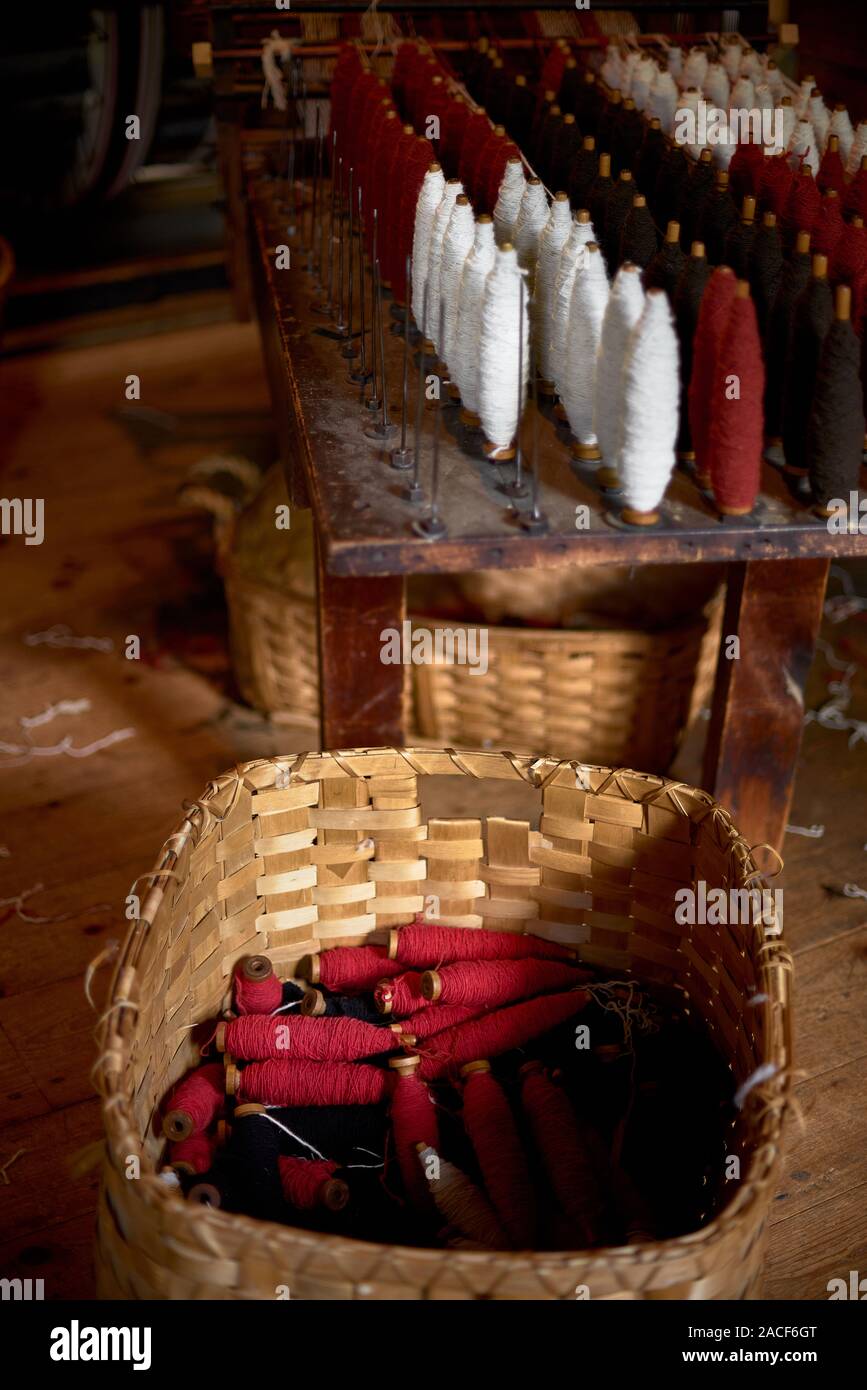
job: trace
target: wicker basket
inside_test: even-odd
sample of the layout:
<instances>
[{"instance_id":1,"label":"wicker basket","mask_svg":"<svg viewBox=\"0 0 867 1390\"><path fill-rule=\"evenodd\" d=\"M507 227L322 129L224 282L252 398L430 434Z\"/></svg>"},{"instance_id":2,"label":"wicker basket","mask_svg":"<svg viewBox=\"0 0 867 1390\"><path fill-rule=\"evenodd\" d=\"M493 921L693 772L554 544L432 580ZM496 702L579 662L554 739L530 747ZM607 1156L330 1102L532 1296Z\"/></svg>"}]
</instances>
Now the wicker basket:
<instances>
[{"instance_id":1,"label":"wicker basket","mask_svg":"<svg viewBox=\"0 0 867 1390\"><path fill-rule=\"evenodd\" d=\"M769 939L761 928L683 927L674 925L673 892L698 880L729 889L763 883L754 856L721 808L704 792L652 776L489 752L380 749L292 756L247 764L210 784L163 847L141 913L124 942L101 1032L97 1074L107 1138L97 1241L98 1288L102 1297L272 1299L279 1284L301 1299L571 1299L586 1284L592 1298L742 1298L757 1292L766 1221L780 1162L781 1129L789 1091L791 960L779 938ZM200 1057L192 1028L213 1018L226 999L232 965L243 953L265 951L291 976L301 955L321 947L383 939L385 928L411 917L429 893L440 897L439 922L479 929L529 930L577 946L582 959L607 970L629 972L702 1017L738 1084L770 1062L772 1077L750 1089L727 1147L740 1158L741 1174L724 1209L701 1231L647 1245L573 1252L508 1254L385 1246L267 1223L186 1202L159 1179L155 1110L169 1087ZM541 817L541 835L527 820L422 818L418 776L466 778L466 798L501 812L506 797L521 792ZM140 1159L140 1180L129 1180L132 1157Z\"/></svg>"},{"instance_id":2,"label":"wicker basket","mask_svg":"<svg viewBox=\"0 0 867 1390\"><path fill-rule=\"evenodd\" d=\"M520 751L541 748L553 756L665 770L713 687L722 619L722 594L709 574L696 581L697 603L713 594L702 611L685 607L681 581L655 566L636 592L623 570L601 576L593 569L555 572L484 572L456 577L412 576L407 585L413 631L447 629L456 643L464 642L480 624L486 632L488 667L485 675L461 664L425 664L405 667L411 739L419 738L466 747L508 746ZM185 499L208 506L218 517L217 538L228 608L235 674L244 699L276 723L319 722L317 620L310 513L293 509L290 531L275 530L274 508L286 499L280 471L273 470L253 501L239 514L216 490L185 488ZM527 614L536 625L546 613L555 626L507 626L461 620L484 607L497 617ZM581 612L582 627L559 627L558 614ZM679 614L663 628L649 621L660 610ZM624 612L633 610L648 629L624 623Z\"/></svg>"}]
</instances>

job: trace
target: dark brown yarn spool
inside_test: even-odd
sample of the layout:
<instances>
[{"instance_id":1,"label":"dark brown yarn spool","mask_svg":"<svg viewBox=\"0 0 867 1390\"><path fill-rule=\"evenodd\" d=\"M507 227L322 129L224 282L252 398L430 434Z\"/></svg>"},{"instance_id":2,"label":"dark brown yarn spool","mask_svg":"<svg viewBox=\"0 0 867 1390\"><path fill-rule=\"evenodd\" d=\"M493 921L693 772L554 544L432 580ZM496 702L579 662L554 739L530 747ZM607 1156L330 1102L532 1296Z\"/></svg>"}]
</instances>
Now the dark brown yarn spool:
<instances>
[{"instance_id":1,"label":"dark brown yarn spool","mask_svg":"<svg viewBox=\"0 0 867 1390\"><path fill-rule=\"evenodd\" d=\"M749 269L756 232L755 223L756 198L748 194L743 200L741 219L729 232L726 239L724 256L725 262L732 268L739 279L748 279Z\"/></svg>"},{"instance_id":2,"label":"dark brown yarn spool","mask_svg":"<svg viewBox=\"0 0 867 1390\"><path fill-rule=\"evenodd\" d=\"M643 278L644 289L664 288L673 306L677 285L686 263L687 259L680 247L680 227L676 221L670 221L662 244L647 266Z\"/></svg>"},{"instance_id":3,"label":"dark brown yarn spool","mask_svg":"<svg viewBox=\"0 0 867 1390\"><path fill-rule=\"evenodd\" d=\"M590 69L585 69L577 94L575 109L576 118L580 128L586 134L597 135L601 111L604 100L596 80L595 74Z\"/></svg>"},{"instance_id":4,"label":"dark brown yarn spool","mask_svg":"<svg viewBox=\"0 0 867 1390\"><path fill-rule=\"evenodd\" d=\"M834 316L833 298L827 275L827 257L817 254L813 259L811 276L795 305L790 336L783 395L782 433L786 471L795 476L805 476L808 470L807 433L816 381L823 345Z\"/></svg>"},{"instance_id":5,"label":"dark brown yarn spool","mask_svg":"<svg viewBox=\"0 0 867 1390\"><path fill-rule=\"evenodd\" d=\"M623 169L634 170L643 137L643 120L631 97L623 102L613 130L613 167L616 175Z\"/></svg>"},{"instance_id":6,"label":"dark brown yarn spool","mask_svg":"<svg viewBox=\"0 0 867 1390\"><path fill-rule=\"evenodd\" d=\"M680 348L681 380L680 421L677 450L682 461L692 460L694 456L688 413L688 389L692 372L694 339L702 297L711 272L702 242L694 242L676 286L673 307Z\"/></svg>"},{"instance_id":7,"label":"dark brown yarn spool","mask_svg":"<svg viewBox=\"0 0 867 1390\"><path fill-rule=\"evenodd\" d=\"M558 101L563 111L575 114L577 105L579 100L580 88L583 82L583 72L574 58L569 58L566 63L558 92Z\"/></svg>"},{"instance_id":8,"label":"dark brown yarn spool","mask_svg":"<svg viewBox=\"0 0 867 1390\"><path fill-rule=\"evenodd\" d=\"M551 177L549 186L558 189L565 189L569 180L573 162L581 147L581 135L572 113L565 113L559 130L550 164Z\"/></svg>"},{"instance_id":9,"label":"dark brown yarn spool","mask_svg":"<svg viewBox=\"0 0 867 1390\"><path fill-rule=\"evenodd\" d=\"M851 292L848 286L837 286L834 318L823 342L807 431L807 454L810 480L817 510L821 515L829 515L829 502L839 498L848 504L850 491L857 490L862 457L865 425L860 374L860 345L851 324Z\"/></svg>"},{"instance_id":10,"label":"dark brown yarn spool","mask_svg":"<svg viewBox=\"0 0 867 1390\"><path fill-rule=\"evenodd\" d=\"M535 167L540 167L538 158L540 141L543 127L549 112L555 104L556 98L555 92L547 88L535 110L528 151L531 160Z\"/></svg>"},{"instance_id":11,"label":"dark brown yarn spool","mask_svg":"<svg viewBox=\"0 0 867 1390\"><path fill-rule=\"evenodd\" d=\"M607 266L612 274L620 262L620 239L636 193L631 171L623 170L610 192L605 204L604 231L601 240ZM600 242L600 234L594 218L594 229Z\"/></svg>"},{"instance_id":12,"label":"dark brown yarn spool","mask_svg":"<svg viewBox=\"0 0 867 1390\"><path fill-rule=\"evenodd\" d=\"M779 286L783 269L782 241L774 212L766 212L763 216L761 225L757 230L754 238L748 275L761 333L765 337L771 311Z\"/></svg>"},{"instance_id":13,"label":"dark brown yarn spool","mask_svg":"<svg viewBox=\"0 0 867 1390\"><path fill-rule=\"evenodd\" d=\"M715 176L714 187L704 200L698 220L699 237L704 241L709 261L712 265L725 264L725 245L727 236L737 219L737 212L729 191L727 173L719 170Z\"/></svg>"},{"instance_id":14,"label":"dark brown yarn spool","mask_svg":"<svg viewBox=\"0 0 867 1390\"><path fill-rule=\"evenodd\" d=\"M553 180L553 156L560 133L563 121L563 115L559 106L555 104L549 108L540 128L538 145L535 162L535 166L541 175L544 182L550 185Z\"/></svg>"},{"instance_id":15,"label":"dark brown yarn spool","mask_svg":"<svg viewBox=\"0 0 867 1390\"><path fill-rule=\"evenodd\" d=\"M587 207L591 188L597 172L598 164L595 137L585 136L579 150L573 160L570 172L568 191L571 203L574 208Z\"/></svg>"},{"instance_id":16,"label":"dark brown yarn spool","mask_svg":"<svg viewBox=\"0 0 867 1390\"><path fill-rule=\"evenodd\" d=\"M678 200L676 216L681 228L681 245L686 251L698 235L698 226L702 207L713 187L714 175L711 150L702 151L698 162L689 176L682 184Z\"/></svg>"},{"instance_id":17,"label":"dark brown yarn spool","mask_svg":"<svg viewBox=\"0 0 867 1390\"><path fill-rule=\"evenodd\" d=\"M613 90L610 99L604 106L600 116L597 133L597 144L599 149L612 155L612 163L613 161L614 138L620 114L620 108L622 104L622 93L618 90Z\"/></svg>"},{"instance_id":18,"label":"dark brown yarn spool","mask_svg":"<svg viewBox=\"0 0 867 1390\"><path fill-rule=\"evenodd\" d=\"M532 130L535 99L524 74L518 74L514 80L507 109L503 121L511 138L520 146L527 146Z\"/></svg>"},{"instance_id":19,"label":"dark brown yarn spool","mask_svg":"<svg viewBox=\"0 0 867 1390\"><path fill-rule=\"evenodd\" d=\"M589 210L597 243L601 241L604 234L606 217L607 201L613 187L613 182L610 176L610 156L606 153L602 153L599 157L597 174L589 192Z\"/></svg>"},{"instance_id":20,"label":"dark brown yarn spool","mask_svg":"<svg viewBox=\"0 0 867 1390\"><path fill-rule=\"evenodd\" d=\"M809 282L811 265L809 250L809 233L802 232L798 235L794 252L782 271L779 287L769 316L765 342L766 377L765 414L766 437L772 442L780 442L782 435L783 396L789 347L795 304Z\"/></svg>"},{"instance_id":21,"label":"dark brown yarn spool","mask_svg":"<svg viewBox=\"0 0 867 1390\"><path fill-rule=\"evenodd\" d=\"M652 201L657 177L666 149L666 143L659 118L653 117L646 129L637 163L636 174L637 183Z\"/></svg>"},{"instance_id":22,"label":"dark brown yarn spool","mask_svg":"<svg viewBox=\"0 0 867 1390\"><path fill-rule=\"evenodd\" d=\"M683 231L683 220L679 211L681 198L686 182L690 177L689 160L682 146L675 144L667 145L664 157L660 164L651 201L652 210L656 219L659 224L667 224L668 220L679 220Z\"/></svg>"},{"instance_id":23,"label":"dark brown yarn spool","mask_svg":"<svg viewBox=\"0 0 867 1390\"><path fill-rule=\"evenodd\" d=\"M643 268L648 267L658 251L658 239L655 226L643 194L637 194L633 197L632 205L624 224L620 240L618 263L629 261Z\"/></svg>"}]
</instances>

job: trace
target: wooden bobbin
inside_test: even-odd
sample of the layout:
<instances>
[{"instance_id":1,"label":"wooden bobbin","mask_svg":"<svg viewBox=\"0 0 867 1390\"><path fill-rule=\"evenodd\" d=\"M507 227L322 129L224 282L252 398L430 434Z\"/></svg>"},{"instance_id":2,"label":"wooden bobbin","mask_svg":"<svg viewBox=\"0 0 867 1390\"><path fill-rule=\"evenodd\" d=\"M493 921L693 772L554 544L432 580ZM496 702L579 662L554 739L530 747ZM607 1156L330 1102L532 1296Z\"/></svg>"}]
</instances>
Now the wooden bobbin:
<instances>
[{"instance_id":1,"label":"wooden bobbin","mask_svg":"<svg viewBox=\"0 0 867 1390\"><path fill-rule=\"evenodd\" d=\"M331 1212L339 1212L347 1206L350 1200L350 1189L344 1180L336 1178L329 1178L322 1184L318 1195L320 1204Z\"/></svg>"},{"instance_id":2,"label":"wooden bobbin","mask_svg":"<svg viewBox=\"0 0 867 1390\"><path fill-rule=\"evenodd\" d=\"M795 249L798 254L807 254L810 249L811 232L804 230L798 230L796 237Z\"/></svg>"},{"instance_id":3,"label":"wooden bobbin","mask_svg":"<svg viewBox=\"0 0 867 1390\"><path fill-rule=\"evenodd\" d=\"M430 970L423 973L421 981L421 991L424 998L435 1003L440 997L442 992L442 978L439 972L434 970Z\"/></svg>"},{"instance_id":4,"label":"wooden bobbin","mask_svg":"<svg viewBox=\"0 0 867 1390\"><path fill-rule=\"evenodd\" d=\"M188 1138L193 1133L193 1121L191 1116L188 1112L178 1109L174 1109L167 1112L163 1120L163 1135L173 1142L179 1142Z\"/></svg>"},{"instance_id":5,"label":"wooden bobbin","mask_svg":"<svg viewBox=\"0 0 867 1390\"><path fill-rule=\"evenodd\" d=\"M320 962L318 954L308 954L301 958L297 967L297 971L298 977L307 980L309 983L314 985L319 983L321 978L320 969Z\"/></svg>"},{"instance_id":6,"label":"wooden bobbin","mask_svg":"<svg viewBox=\"0 0 867 1390\"><path fill-rule=\"evenodd\" d=\"M401 1075L412 1075L421 1064L421 1058L415 1054L411 1056L401 1056L390 1058L388 1063L389 1068Z\"/></svg>"},{"instance_id":7,"label":"wooden bobbin","mask_svg":"<svg viewBox=\"0 0 867 1390\"><path fill-rule=\"evenodd\" d=\"M194 1176L196 1171L192 1164L185 1160L177 1160L171 1163L170 1168L179 1175L190 1176Z\"/></svg>"},{"instance_id":8,"label":"wooden bobbin","mask_svg":"<svg viewBox=\"0 0 867 1390\"><path fill-rule=\"evenodd\" d=\"M679 243L681 230L679 221L674 220L670 220L667 225L664 239L665 243L674 245Z\"/></svg>"},{"instance_id":9,"label":"wooden bobbin","mask_svg":"<svg viewBox=\"0 0 867 1390\"><path fill-rule=\"evenodd\" d=\"M677 454L677 459L680 464L694 464L696 457L694 450L688 450L686 451L679 451Z\"/></svg>"},{"instance_id":10,"label":"wooden bobbin","mask_svg":"<svg viewBox=\"0 0 867 1390\"><path fill-rule=\"evenodd\" d=\"M390 1014L393 1010L393 1001L387 994L381 995L375 992L374 997L376 1007L379 1013L386 1015ZM391 977L386 977L377 982L374 990L379 991L384 987L388 987L391 983Z\"/></svg>"},{"instance_id":11,"label":"wooden bobbin","mask_svg":"<svg viewBox=\"0 0 867 1390\"><path fill-rule=\"evenodd\" d=\"M579 461L592 462L598 461L603 457L597 444L584 444L577 440L573 440L570 444L570 452L573 458Z\"/></svg>"},{"instance_id":12,"label":"wooden bobbin","mask_svg":"<svg viewBox=\"0 0 867 1390\"><path fill-rule=\"evenodd\" d=\"M496 463L514 460L516 451L513 445L503 446L487 442L484 445L484 451L489 461Z\"/></svg>"},{"instance_id":13,"label":"wooden bobbin","mask_svg":"<svg viewBox=\"0 0 867 1390\"><path fill-rule=\"evenodd\" d=\"M222 1197L218 1189L213 1184L206 1182L200 1182L191 1187L187 1195L187 1201L220 1209L222 1202Z\"/></svg>"},{"instance_id":14,"label":"wooden bobbin","mask_svg":"<svg viewBox=\"0 0 867 1390\"><path fill-rule=\"evenodd\" d=\"M631 508L623 508L621 512L621 517L624 522L629 525L639 527L653 526L659 521L659 511L642 512Z\"/></svg>"},{"instance_id":15,"label":"wooden bobbin","mask_svg":"<svg viewBox=\"0 0 867 1390\"><path fill-rule=\"evenodd\" d=\"M228 1060L230 1055L226 1054L225 1076L226 1092L227 1096L234 1096L237 1092L240 1073L238 1068L233 1061Z\"/></svg>"},{"instance_id":16,"label":"wooden bobbin","mask_svg":"<svg viewBox=\"0 0 867 1390\"><path fill-rule=\"evenodd\" d=\"M491 1072L491 1065L489 1061L485 1059L480 1059L468 1063L461 1067L459 1074L463 1079L475 1073Z\"/></svg>"},{"instance_id":17,"label":"wooden bobbin","mask_svg":"<svg viewBox=\"0 0 867 1390\"><path fill-rule=\"evenodd\" d=\"M619 490L620 486L620 480L618 475L616 469L609 465L603 465L596 472L595 479L598 486L606 490Z\"/></svg>"},{"instance_id":18,"label":"wooden bobbin","mask_svg":"<svg viewBox=\"0 0 867 1390\"><path fill-rule=\"evenodd\" d=\"M752 225L755 219L756 201L755 197L751 195L747 195L743 198L741 220L745 225Z\"/></svg>"},{"instance_id":19,"label":"wooden bobbin","mask_svg":"<svg viewBox=\"0 0 867 1390\"><path fill-rule=\"evenodd\" d=\"M274 972L271 960L265 954L245 956L239 964L239 972L251 983L264 981L272 976Z\"/></svg>"},{"instance_id":20,"label":"wooden bobbin","mask_svg":"<svg viewBox=\"0 0 867 1390\"><path fill-rule=\"evenodd\" d=\"M389 930L387 945L387 958L395 961L398 957L398 951L399 929L395 928Z\"/></svg>"},{"instance_id":21,"label":"wooden bobbin","mask_svg":"<svg viewBox=\"0 0 867 1390\"><path fill-rule=\"evenodd\" d=\"M236 1120L244 1117L248 1115L265 1113L266 1108L263 1104L256 1102L247 1102L235 1107L234 1116Z\"/></svg>"},{"instance_id":22,"label":"wooden bobbin","mask_svg":"<svg viewBox=\"0 0 867 1390\"><path fill-rule=\"evenodd\" d=\"M464 425L470 429L478 429L481 424L480 418L477 414L466 407L462 407L459 418Z\"/></svg>"},{"instance_id":23,"label":"wooden bobbin","mask_svg":"<svg viewBox=\"0 0 867 1390\"><path fill-rule=\"evenodd\" d=\"M217 1026L214 1041L217 1052L223 1054L226 1050L225 1044L226 1022L220 1022Z\"/></svg>"},{"instance_id":24,"label":"wooden bobbin","mask_svg":"<svg viewBox=\"0 0 867 1390\"><path fill-rule=\"evenodd\" d=\"M326 1002L324 994L320 991L315 989L309 989L303 996L300 1007L301 1014L306 1017L319 1017L324 1015L326 1011Z\"/></svg>"}]
</instances>

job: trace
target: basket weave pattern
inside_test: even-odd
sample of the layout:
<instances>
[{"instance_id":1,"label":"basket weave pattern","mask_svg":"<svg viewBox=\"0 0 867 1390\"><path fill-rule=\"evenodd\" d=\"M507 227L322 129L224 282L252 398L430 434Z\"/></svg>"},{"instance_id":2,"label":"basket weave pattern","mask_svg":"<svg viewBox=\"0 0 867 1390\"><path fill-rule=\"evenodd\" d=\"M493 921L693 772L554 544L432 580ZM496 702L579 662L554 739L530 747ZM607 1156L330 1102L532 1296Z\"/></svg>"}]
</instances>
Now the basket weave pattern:
<instances>
[{"instance_id":1,"label":"basket weave pattern","mask_svg":"<svg viewBox=\"0 0 867 1390\"><path fill-rule=\"evenodd\" d=\"M674 889L703 878L711 886L738 888L763 883L755 859L726 814L707 793L649 775L490 752L378 749L292 756L245 765L211 783L166 843L116 969L96 1070L107 1135L97 1246L100 1296L135 1298L274 1298L279 1284L301 1299L571 1299L584 1283L593 1298L733 1298L753 1295L760 1275L764 1227L778 1168L790 1062L788 990L791 961L780 939L768 941L759 927L678 927L672 912ZM169 1087L200 1057L191 1027L213 1018L226 999L232 965L245 953L266 951L288 977L303 954L321 947L383 939L385 929L413 915L431 894L439 898L437 922L474 929L525 930L577 946L582 960L607 970L627 972L699 1012L740 1085L762 1063L777 1063L777 1075L751 1091L728 1149L740 1156L742 1177L723 1212L699 1232L649 1245L579 1252L512 1254L385 1246L285 1227L185 1202L159 1180L156 1108ZM418 795L419 776L484 778L495 808L498 784L523 779L541 810L540 830L505 818L423 820ZM140 1158L141 1177L128 1178L130 1156Z\"/></svg>"}]
</instances>

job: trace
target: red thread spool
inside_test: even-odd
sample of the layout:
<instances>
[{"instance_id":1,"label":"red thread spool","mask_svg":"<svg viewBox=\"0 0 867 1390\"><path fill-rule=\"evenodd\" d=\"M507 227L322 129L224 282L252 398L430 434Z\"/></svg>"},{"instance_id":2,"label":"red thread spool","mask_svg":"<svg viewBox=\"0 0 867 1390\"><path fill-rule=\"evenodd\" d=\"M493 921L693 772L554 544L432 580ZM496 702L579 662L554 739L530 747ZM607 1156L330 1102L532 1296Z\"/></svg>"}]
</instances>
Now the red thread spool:
<instances>
[{"instance_id":1,"label":"red thread spool","mask_svg":"<svg viewBox=\"0 0 867 1390\"><path fill-rule=\"evenodd\" d=\"M603 1228L602 1199L588 1153L582 1141L576 1118L566 1095L547 1078L539 1062L529 1062L522 1067L519 1074L522 1079L522 1103L530 1125L534 1140L555 1195L561 1207L574 1223L588 1245L598 1244Z\"/></svg>"},{"instance_id":2,"label":"red thread spool","mask_svg":"<svg viewBox=\"0 0 867 1390\"><path fill-rule=\"evenodd\" d=\"M721 341L736 293L736 280L730 268L721 265L711 275L702 298L693 345L693 366L688 393L688 403L690 430L696 457L696 476L702 487L710 484L709 462L709 433L710 423L716 404L712 396Z\"/></svg>"},{"instance_id":3,"label":"red thread spool","mask_svg":"<svg viewBox=\"0 0 867 1390\"><path fill-rule=\"evenodd\" d=\"M400 201L406 175L406 165L416 140L411 126L403 126L395 145L386 174L386 180L383 209L380 214L380 258L384 282L393 287L397 261L397 249L400 229L399 220Z\"/></svg>"},{"instance_id":4,"label":"red thread spool","mask_svg":"<svg viewBox=\"0 0 867 1390\"><path fill-rule=\"evenodd\" d=\"M558 994L519 1003L438 1033L422 1061L421 1074L424 1080L434 1080L443 1077L480 1056L492 1057L524 1045L569 1019L585 1007L589 997L584 990L574 990L564 994Z\"/></svg>"},{"instance_id":5,"label":"red thread spool","mask_svg":"<svg viewBox=\"0 0 867 1390\"><path fill-rule=\"evenodd\" d=\"M463 98L457 95L449 102L442 122L439 146L439 160L449 172L448 177L458 166L461 146L470 115L470 111Z\"/></svg>"},{"instance_id":6,"label":"red thread spool","mask_svg":"<svg viewBox=\"0 0 867 1390\"><path fill-rule=\"evenodd\" d=\"M215 1046L220 1053L227 1052L242 1060L265 1060L354 1061L403 1046L405 1039L402 1033L354 1019L343 1017L312 1018L308 1017L258 1017L252 1016L218 1024Z\"/></svg>"},{"instance_id":7,"label":"red thread spool","mask_svg":"<svg viewBox=\"0 0 867 1390\"><path fill-rule=\"evenodd\" d=\"M832 190L822 197L818 214L813 226L811 242L814 252L827 256L831 260L844 231L844 225L838 194Z\"/></svg>"},{"instance_id":8,"label":"red thread spool","mask_svg":"<svg viewBox=\"0 0 867 1390\"><path fill-rule=\"evenodd\" d=\"M739 205L745 196L753 196L757 195L764 169L763 146L751 143L738 143L729 165L729 185L736 200Z\"/></svg>"},{"instance_id":9,"label":"red thread spool","mask_svg":"<svg viewBox=\"0 0 867 1390\"><path fill-rule=\"evenodd\" d=\"M439 1130L436 1112L430 1093L419 1076L420 1059L416 1057L391 1058L389 1065L394 1073L390 1113L398 1162L407 1196L418 1209L428 1212L433 1201L428 1184L417 1157L417 1150L420 1143L439 1149Z\"/></svg>"},{"instance_id":10,"label":"red thread spool","mask_svg":"<svg viewBox=\"0 0 867 1390\"><path fill-rule=\"evenodd\" d=\"M853 285L867 268L867 232L862 219L856 216L851 223L846 224L835 248L833 260L833 278L835 282Z\"/></svg>"},{"instance_id":11,"label":"red thread spool","mask_svg":"<svg viewBox=\"0 0 867 1390\"><path fill-rule=\"evenodd\" d=\"M235 1010L239 1015L258 1014L270 1014L282 1004L282 984L275 974L270 959L264 954L248 956L239 961L234 974L234 996Z\"/></svg>"},{"instance_id":12,"label":"red thread spool","mask_svg":"<svg viewBox=\"0 0 867 1390\"><path fill-rule=\"evenodd\" d=\"M220 1063L208 1063L191 1072L175 1087L170 1096L163 1122L163 1133L170 1140L179 1142L208 1129L223 1106L225 1094L223 1067Z\"/></svg>"},{"instance_id":13,"label":"red thread spool","mask_svg":"<svg viewBox=\"0 0 867 1390\"><path fill-rule=\"evenodd\" d=\"M817 185L822 192L832 189L842 198L845 188L845 172L841 156L839 152L839 138L835 135L831 135L816 178Z\"/></svg>"},{"instance_id":14,"label":"red thread spool","mask_svg":"<svg viewBox=\"0 0 867 1390\"><path fill-rule=\"evenodd\" d=\"M491 134L491 124L484 110L480 109L472 114L468 120L461 145L458 176L467 192L474 187L475 173L483 146Z\"/></svg>"},{"instance_id":15,"label":"red thread spool","mask_svg":"<svg viewBox=\"0 0 867 1390\"><path fill-rule=\"evenodd\" d=\"M858 215L867 222L867 154L861 160L860 168L846 190L844 206L846 211Z\"/></svg>"},{"instance_id":16,"label":"red thread spool","mask_svg":"<svg viewBox=\"0 0 867 1390\"><path fill-rule=\"evenodd\" d=\"M247 1065L242 1071L230 1063L226 1068L226 1090L240 1102L258 1102L265 1105L294 1106L314 1106L356 1104L380 1104L388 1098L387 1073L379 1068L358 1063L335 1062L324 1068L308 1061L266 1061Z\"/></svg>"},{"instance_id":17,"label":"red thread spool","mask_svg":"<svg viewBox=\"0 0 867 1390\"><path fill-rule=\"evenodd\" d=\"M374 991L374 999L377 1009L384 1014L393 1014L397 1017L404 1017L428 1006L430 999L424 995L422 987L422 975L417 972L408 971L390 979L383 979L377 985Z\"/></svg>"},{"instance_id":18,"label":"red thread spool","mask_svg":"<svg viewBox=\"0 0 867 1390\"><path fill-rule=\"evenodd\" d=\"M764 425L763 405L765 378L761 344L755 310L746 280L737 282L735 298L720 342L709 444L711 484L718 509L722 515L744 516L752 510L759 489ZM738 395L731 400L727 395L727 385L733 376L739 381Z\"/></svg>"},{"instance_id":19,"label":"red thread spool","mask_svg":"<svg viewBox=\"0 0 867 1390\"><path fill-rule=\"evenodd\" d=\"M524 1250L534 1247L536 1231L536 1210L535 1195L526 1155L506 1095L491 1073L489 1061L479 1060L467 1064L460 1073L464 1079L463 1114L465 1127L474 1149L482 1175L485 1189L514 1248Z\"/></svg>"},{"instance_id":20,"label":"red thread spool","mask_svg":"<svg viewBox=\"0 0 867 1390\"><path fill-rule=\"evenodd\" d=\"M390 931L388 953L390 959L399 961L401 965L424 969L435 968L442 964L473 960L536 958L576 962L576 951L530 934L423 925L416 923Z\"/></svg>"},{"instance_id":21,"label":"red thread spool","mask_svg":"<svg viewBox=\"0 0 867 1390\"><path fill-rule=\"evenodd\" d=\"M193 1133L187 1138L170 1146L170 1164L177 1172L191 1175L207 1172L212 1166L216 1146L213 1139L204 1133Z\"/></svg>"},{"instance_id":22,"label":"red thread spool","mask_svg":"<svg viewBox=\"0 0 867 1390\"><path fill-rule=\"evenodd\" d=\"M350 1193L346 1182L333 1176L339 1169L339 1164L326 1160L308 1160L292 1157L280 1156L278 1160L279 1173L283 1193L288 1203L300 1210L313 1210L320 1207L336 1212L345 1209L350 1199Z\"/></svg>"},{"instance_id":23,"label":"red thread spool","mask_svg":"<svg viewBox=\"0 0 867 1390\"><path fill-rule=\"evenodd\" d=\"M402 1027L416 1037L417 1042L479 1016L480 1010L461 1005L449 1005L435 1004L424 1008L410 1015L402 1021Z\"/></svg>"},{"instance_id":24,"label":"red thread spool","mask_svg":"<svg viewBox=\"0 0 867 1390\"><path fill-rule=\"evenodd\" d=\"M783 213L783 224L792 236L802 230L811 232L818 216L821 203L821 195L808 166L804 166L794 179Z\"/></svg>"},{"instance_id":25,"label":"red thread spool","mask_svg":"<svg viewBox=\"0 0 867 1390\"><path fill-rule=\"evenodd\" d=\"M337 132L339 146L347 125L348 104L354 84L362 72L359 56L352 46L347 45L342 48L335 65L330 89L331 103L331 121L328 137L329 149L331 145L333 133Z\"/></svg>"},{"instance_id":26,"label":"red thread spool","mask_svg":"<svg viewBox=\"0 0 867 1390\"><path fill-rule=\"evenodd\" d=\"M356 186L362 189L363 205L367 203L370 196L369 167L369 160L372 127L381 105L388 95L387 85L380 79L375 79L366 86L359 122L356 159L354 164Z\"/></svg>"},{"instance_id":27,"label":"red thread spool","mask_svg":"<svg viewBox=\"0 0 867 1390\"><path fill-rule=\"evenodd\" d=\"M355 167L357 175L363 154L359 140L359 133L363 117L371 93L378 89L378 82L374 73L362 72L353 85L348 103L346 119L346 138L342 143L340 151L346 165Z\"/></svg>"},{"instance_id":28,"label":"red thread spool","mask_svg":"<svg viewBox=\"0 0 867 1390\"><path fill-rule=\"evenodd\" d=\"M400 974L404 968L402 964L389 958L385 948L376 946L362 947L337 947L318 954L303 957L298 966L298 975L312 984L321 984L332 992L356 993L372 990L381 979L387 976Z\"/></svg>"},{"instance_id":29,"label":"red thread spool","mask_svg":"<svg viewBox=\"0 0 867 1390\"><path fill-rule=\"evenodd\" d=\"M773 212L780 221L782 219L795 176L789 166L785 155L766 157L762 169L759 190L759 201L763 211Z\"/></svg>"},{"instance_id":30,"label":"red thread spool","mask_svg":"<svg viewBox=\"0 0 867 1390\"><path fill-rule=\"evenodd\" d=\"M376 208L381 214L380 197L382 164L387 155L387 138L385 132L387 125L397 128L398 121L397 114L390 100L383 100L379 104L371 120L368 142L368 149L364 165L363 210L368 249L371 256L373 248L373 213Z\"/></svg>"},{"instance_id":31,"label":"red thread spool","mask_svg":"<svg viewBox=\"0 0 867 1390\"><path fill-rule=\"evenodd\" d=\"M480 1009L496 1007L536 995L565 990L591 977L587 972L579 971L570 965L528 958L524 960L464 962L448 966L439 971L427 971L420 978L420 987L425 998L432 1002L441 1001L445 1004L461 1004Z\"/></svg>"}]
</instances>

